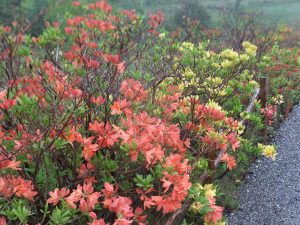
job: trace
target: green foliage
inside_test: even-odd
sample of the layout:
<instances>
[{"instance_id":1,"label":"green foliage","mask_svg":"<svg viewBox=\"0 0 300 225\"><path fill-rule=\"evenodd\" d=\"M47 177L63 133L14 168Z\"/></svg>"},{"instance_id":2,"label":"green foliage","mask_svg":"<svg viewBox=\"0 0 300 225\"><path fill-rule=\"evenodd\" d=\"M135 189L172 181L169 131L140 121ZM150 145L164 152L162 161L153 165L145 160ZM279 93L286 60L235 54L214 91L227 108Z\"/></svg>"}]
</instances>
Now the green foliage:
<instances>
[{"instance_id":1,"label":"green foliage","mask_svg":"<svg viewBox=\"0 0 300 225\"><path fill-rule=\"evenodd\" d=\"M58 225L67 224L71 222L72 221L70 221L74 214L74 210L64 208L60 209L61 208L56 207L52 212L50 216L51 221L50 224L53 225Z\"/></svg>"},{"instance_id":2,"label":"green foliage","mask_svg":"<svg viewBox=\"0 0 300 225\"><path fill-rule=\"evenodd\" d=\"M137 174L136 177L135 179L134 177L134 182L135 182L137 186L143 188L145 190L146 190L152 187L153 185L152 183L154 179L151 174L147 175L145 178L141 175Z\"/></svg>"},{"instance_id":3,"label":"green foliage","mask_svg":"<svg viewBox=\"0 0 300 225\"><path fill-rule=\"evenodd\" d=\"M50 28L45 29L41 35L40 34L39 40L39 44L43 47L50 45L50 46L56 43L58 43L63 40L63 35L60 29L58 28L52 27L48 27Z\"/></svg>"},{"instance_id":4,"label":"green foliage","mask_svg":"<svg viewBox=\"0 0 300 225\"><path fill-rule=\"evenodd\" d=\"M19 222L19 224L27 224L27 220L30 215L32 215L32 213L30 210L28 202L24 201L26 200L18 199L20 200L14 199L10 206L2 212L0 212L0 214L4 215L5 216L11 220L18 220Z\"/></svg>"}]
</instances>

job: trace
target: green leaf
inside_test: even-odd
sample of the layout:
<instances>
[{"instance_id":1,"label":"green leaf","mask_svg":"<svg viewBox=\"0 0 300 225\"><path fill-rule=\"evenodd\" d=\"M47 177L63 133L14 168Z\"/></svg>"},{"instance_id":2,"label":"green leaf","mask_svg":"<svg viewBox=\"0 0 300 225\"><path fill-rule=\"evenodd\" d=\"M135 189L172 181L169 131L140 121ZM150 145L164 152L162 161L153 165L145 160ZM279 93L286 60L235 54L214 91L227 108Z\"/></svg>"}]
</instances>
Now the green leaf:
<instances>
[{"instance_id":1,"label":"green leaf","mask_svg":"<svg viewBox=\"0 0 300 225\"><path fill-rule=\"evenodd\" d=\"M50 225L51 224L55 225L66 224L71 218L71 213L69 209L59 209L57 206L53 211L50 217L51 221Z\"/></svg>"},{"instance_id":2,"label":"green leaf","mask_svg":"<svg viewBox=\"0 0 300 225\"><path fill-rule=\"evenodd\" d=\"M153 184L152 183L154 179L150 174L145 177L145 178L141 175L137 174L136 177L135 179L134 177L134 182L135 182L137 186L143 188L145 190L149 189L149 188L153 187Z\"/></svg>"}]
</instances>

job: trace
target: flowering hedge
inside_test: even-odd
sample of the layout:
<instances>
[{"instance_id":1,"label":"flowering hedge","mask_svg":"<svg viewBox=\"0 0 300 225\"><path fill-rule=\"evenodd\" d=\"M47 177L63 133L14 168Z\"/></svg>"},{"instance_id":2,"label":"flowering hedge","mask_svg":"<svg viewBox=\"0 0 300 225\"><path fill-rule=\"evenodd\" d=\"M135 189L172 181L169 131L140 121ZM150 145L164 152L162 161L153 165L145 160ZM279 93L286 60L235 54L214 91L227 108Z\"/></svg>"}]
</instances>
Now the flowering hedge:
<instances>
[{"instance_id":1,"label":"flowering hedge","mask_svg":"<svg viewBox=\"0 0 300 225\"><path fill-rule=\"evenodd\" d=\"M299 102L299 53L299 49L295 48L290 48L288 49L282 48L276 43L271 50L268 55L264 56L263 60L259 65L266 76L268 76L270 81L270 86L271 96L273 96L269 101L270 105L280 105L273 110L277 110L278 107L278 114L287 117L289 112L291 111L293 105Z\"/></svg>"},{"instance_id":2,"label":"flowering hedge","mask_svg":"<svg viewBox=\"0 0 300 225\"><path fill-rule=\"evenodd\" d=\"M241 136L246 128L237 121L243 118L251 120L262 118L261 114L254 118L244 112L257 85L255 78L257 66L256 47L248 42L243 43L244 51L239 53L229 49L214 53L204 42L197 46L189 42L183 42L178 33L160 32L163 16L159 11L146 19L132 11L114 11L105 0L93 4L83 5L75 1L72 7L78 7L83 14L70 16L63 25L56 23L49 25L39 37L31 37L22 33L16 22L10 27L0 27L1 50L0 135L0 224L114 224L118 225L137 224L167 224L178 211L186 208L186 223L195 219L208 225L225 224L222 215L223 207L217 205L216 186L201 177L212 174L211 159L221 152L221 161L228 171L236 167L241 144L246 138ZM276 154L273 146L258 145L258 151L274 159ZM261 111L268 117L269 111Z\"/></svg>"}]
</instances>

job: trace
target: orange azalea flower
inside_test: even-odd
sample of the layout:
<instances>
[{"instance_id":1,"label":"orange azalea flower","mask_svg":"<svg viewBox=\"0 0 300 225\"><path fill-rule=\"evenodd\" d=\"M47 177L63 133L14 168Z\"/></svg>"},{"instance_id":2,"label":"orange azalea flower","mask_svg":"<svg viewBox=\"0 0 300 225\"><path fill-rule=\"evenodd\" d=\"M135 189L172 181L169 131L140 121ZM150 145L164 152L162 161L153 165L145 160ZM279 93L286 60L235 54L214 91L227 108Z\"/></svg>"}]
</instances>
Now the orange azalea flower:
<instances>
[{"instance_id":1,"label":"orange azalea flower","mask_svg":"<svg viewBox=\"0 0 300 225\"><path fill-rule=\"evenodd\" d=\"M104 11L106 13L111 13L112 11L112 6L111 6L105 1L100 1L95 3L95 7L100 9Z\"/></svg>"},{"instance_id":2,"label":"orange azalea flower","mask_svg":"<svg viewBox=\"0 0 300 225\"><path fill-rule=\"evenodd\" d=\"M92 97L90 98L91 102L97 105L101 105L104 104L105 101L102 96L97 96L99 97L94 98L96 97Z\"/></svg>"},{"instance_id":3,"label":"orange azalea flower","mask_svg":"<svg viewBox=\"0 0 300 225\"><path fill-rule=\"evenodd\" d=\"M230 156L226 153L221 157L221 161L225 162L227 164L227 168L230 170L231 170L237 166L236 161L234 157Z\"/></svg>"},{"instance_id":4,"label":"orange azalea flower","mask_svg":"<svg viewBox=\"0 0 300 225\"><path fill-rule=\"evenodd\" d=\"M120 90L127 100L133 100L140 101L144 99L145 99L146 95L147 95L141 83L131 78L132 79L125 80L121 83L121 87Z\"/></svg>"},{"instance_id":5,"label":"orange azalea flower","mask_svg":"<svg viewBox=\"0 0 300 225\"><path fill-rule=\"evenodd\" d=\"M94 137L91 137L87 138L83 138L83 148L84 146L82 153L83 157L87 160L90 160L94 155L98 149L98 145L96 144L92 144L92 142L94 139Z\"/></svg>"},{"instance_id":6,"label":"orange azalea flower","mask_svg":"<svg viewBox=\"0 0 300 225\"><path fill-rule=\"evenodd\" d=\"M76 203L80 201L79 209L83 212L89 212L93 210L96 203L97 205L98 201L99 196L100 198L100 193L98 192L94 192L94 187L93 189L92 183L85 183L82 188L82 186L80 185L78 185L76 190L75 190L66 198L65 199L69 207L76 208L75 202Z\"/></svg>"},{"instance_id":7,"label":"orange azalea flower","mask_svg":"<svg viewBox=\"0 0 300 225\"><path fill-rule=\"evenodd\" d=\"M90 162L86 163L88 164L81 164L79 169L76 169L79 178L84 178L89 177L89 173L92 172L96 171L95 170L95 166Z\"/></svg>"},{"instance_id":8,"label":"orange azalea flower","mask_svg":"<svg viewBox=\"0 0 300 225\"><path fill-rule=\"evenodd\" d=\"M122 13L126 16L132 21L136 20L137 18L137 16L135 10L123 10Z\"/></svg>"},{"instance_id":9,"label":"orange azalea flower","mask_svg":"<svg viewBox=\"0 0 300 225\"><path fill-rule=\"evenodd\" d=\"M0 177L0 195L7 197L9 197L14 194L15 194L19 197L23 197L28 199L29 200L33 201L33 197L37 195L37 192L33 191L33 187L34 188L30 181L26 181L21 178L21 177L10 176L6 176L4 177Z\"/></svg>"},{"instance_id":10,"label":"orange azalea flower","mask_svg":"<svg viewBox=\"0 0 300 225\"><path fill-rule=\"evenodd\" d=\"M12 169L17 170L21 170L21 168L18 168L21 162L19 161L15 161L6 159L6 158L0 155L0 170L3 169L9 168Z\"/></svg>"},{"instance_id":11,"label":"orange azalea flower","mask_svg":"<svg viewBox=\"0 0 300 225\"><path fill-rule=\"evenodd\" d=\"M215 204L215 200L214 198L210 198L208 199L210 203L210 208L214 211L207 212L209 213L205 215L205 222L207 223L211 223L215 224L216 223L220 220L222 219L222 217L223 207L217 206Z\"/></svg>"},{"instance_id":12,"label":"orange azalea flower","mask_svg":"<svg viewBox=\"0 0 300 225\"><path fill-rule=\"evenodd\" d=\"M157 147L155 147L148 151L146 151L145 155L147 163L150 165L153 165L157 162L155 161L159 161L162 162L163 158L165 155L164 151L161 147L160 145Z\"/></svg>"},{"instance_id":13,"label":"orange azalea flower","mask_svg":"<svg viewBox=\"0 0 300 225\"><path fill-rule=\"evenodd\" d=\"M7 90L5 89L1 91L0 92L0 99L2 102L6 100L7 94Z\"/></svg>"},{"instance_id":14,"label":"orange azalea flower","mask_svg":"<svg viewBox=\"0 0 300 225\"><path fill-rule=\"evenodd\" d=\"M112 197L115 193L116 193L117 189L115 190L113 186L114 185L112 185L107 182L105 182L104 185L104 189L102 189L102 192L105 197L108 198Z\"/></svg>"},{"instance_id":15,"label":"orange azalea flower","mask_svg":"<svg viewBox=\"0 0 300 225\"><path fill-rule=\"evenodd\" d=\"M81 5L82 4L78 1L74 1L73 3L72 1L72 5L77 7Z\"/></svg>"},{"instance_id":16,"label":"orange azalea flower","mask_svg":"<svg viewBox=\"0 0 300 225\"><path fill-rule=\"evenodd\" d=\"M98 134L98 142L99 147L112 147L115 143L119 142L118 137L119 139L119 134L113 129L111 127L109 123L108 122L105 126L103 122L99 123L98 121L93 122L95 123L90 123L89 126L89 130L94 132Z\"/></svg>"},{"instance_id":17,"label":"orange azalea flower","mask_svg":"<svg viewBox=\"0 0 300 225\"><path fill-rule=\"evenodd\" d=\"M65 138L73 147L73 143L76 141L79 142L83 142L83 139L80 133L76 131L74 125L69 132L68 135L65 136Z\"/></svg>"},{"instance_id":18,"label":"orange azalea flower","mask_svg":"<svg viewBox=\"0 0 300 225\"><path fill-rule=\"evenodd\" d=\"M20 179L20 181L19 185L15 186L14 190L16 195L19 197L24 197L28 199L29 200L33 201L33 197L37 195L38 193L35 191L33 191L33 185L31 183L33 182L29 181L26 182L22 179Z\"/></svg>"},{"instance_id":19,"label":"orange azalea flower","mask_svg":"<svg viewBox=\"0 0 300 225\"><path fill-rule=\"evenodd\" d=\"M146 225L146 221L147 217L146 215L142 215L143 211L142 208L138 207L137 209L136 207L134 218L135 221L138 222L139 225Z\"/></svg>"},{"instance_id":20,"label":"orange azalea flower","mask_svg":"<svg viewBox=\"0 0 300 225\"><path fill-rule=\"evenodd\" d=\"M227 135L226 139L229 141L232 147L233 151L235 151L240 145L240 140L239 142L236 138L236 135L233 133L229 133L231 134Z\"/></svg>"},{"instance_id":21,"label":"orange azalea flower","mask_svg":"<svg viewBox=\"0 0 300 225\"><path fill-rule=\"evenodd\" d=\"M0 102L0 108L7 110L12 108L17 102L17 100L15 99L8 99L4 100L1 104Z\"/></svg>"},{"instance_id":22,"label":"orange azalea flower","mask_svg":"<svg viewBox=\"0 0 300 225\"><path fill-rule=\"evenodd\" d=\"M0 225L6 225L7 223L6 224L6 220L2 215L0 218Z\"/></svg>"},{"instance_id":23,"label":"orange azalea flower","mask_svg":"<svg viewBox=\"0 0 300 225\"><path fill-rule=\"evenodd\" d=\"M47 201L47 203L52 204L55 206L55 205L59 203L58 202L64 198L70 193L69 189L68 189L64 187L60 191L57 187L53 192L51 190L49 193L50 197L51 196Z\"/></svg>"},{"instance_id":24,"label":"orange azalea flower","mask_svg":"<svg viewBox=\"0 0 300 225\"><path fill-rule=\"evenodd\" d=\"M113 105L110 107L112 111L111 114L114 115L120 115L122 113L120 104L118 103L120 102L115 101Z\"/></svg>"},{"instance_id":25,"label":"orange azalea flower","mask_svg":"<svg viewBox=\"0 0 300 225\"><path fill-rule=\"evenodd\" d=\"M121 215L121 218L124 218L129 219L133 217L134 215L134 214L131 207L132 201L131 199L127 197L123 197L119 196L120 197L115 197L110 200L112 200L110 205L108 205L109 210L112 212L116 213L117 215Z\"/></svg>"}]
</instances>

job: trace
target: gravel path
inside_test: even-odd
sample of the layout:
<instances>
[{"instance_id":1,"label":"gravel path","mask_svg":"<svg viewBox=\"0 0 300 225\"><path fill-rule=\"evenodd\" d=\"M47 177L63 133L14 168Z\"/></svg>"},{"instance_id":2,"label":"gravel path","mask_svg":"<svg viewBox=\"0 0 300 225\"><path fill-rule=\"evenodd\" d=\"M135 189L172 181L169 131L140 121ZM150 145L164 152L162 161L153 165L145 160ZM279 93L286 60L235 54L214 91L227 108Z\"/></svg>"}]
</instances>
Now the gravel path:
<instances>
[{"instance_id":1,"label":"gravel path","mask_svg":"<svg viewBox=\"0 0 300 225\"><path fill-rule=\"evenodd\" d=\"M241 187L239 197L239 204L240 208L228 216L228 225L300 225L300 104L294 108L289 118L281 127L275 136L278 154L275 162L267 159L259 159L250 169L250 173L245 180L245 184Z\"/></svg>"}]
</instances>

